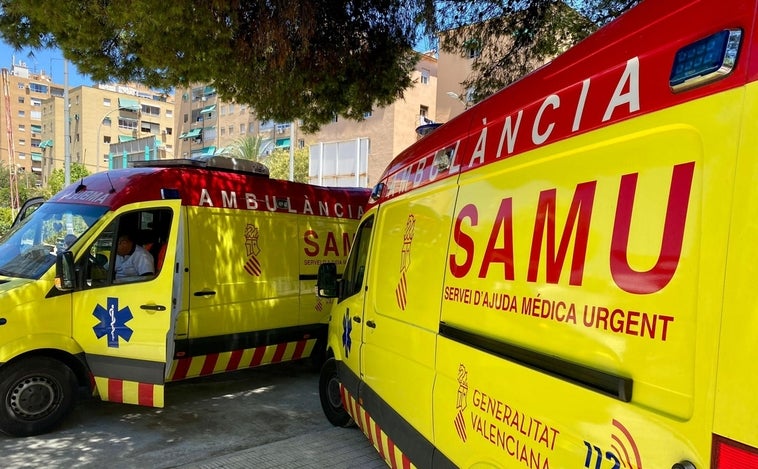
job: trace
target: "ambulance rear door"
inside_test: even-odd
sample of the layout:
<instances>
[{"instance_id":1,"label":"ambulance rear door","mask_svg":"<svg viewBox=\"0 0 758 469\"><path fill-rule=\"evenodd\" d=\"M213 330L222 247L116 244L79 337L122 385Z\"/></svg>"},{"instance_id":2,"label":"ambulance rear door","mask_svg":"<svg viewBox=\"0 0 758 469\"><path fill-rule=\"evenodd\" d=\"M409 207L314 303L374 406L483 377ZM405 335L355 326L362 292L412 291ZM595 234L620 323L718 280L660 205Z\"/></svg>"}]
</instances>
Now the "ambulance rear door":
<instances>
[{"instance_id":1,"label":"ambulance rear door","mask_svg":"<svg viewBox=\"0 0 758 469\"><path fill-rule=\"evenodd\" d=\"M180 216L180 200L161 200L130 205L119 211L86 248L85 252L76 253L78 269L81 274L80 283L73 295L73 336L83 348L86 360L101 398L106 401L163 407L163 389L167 357L173 347L174 293L175 269ZM136 234L135 244L148 246L147 237L166 245L154 259L157 268L154 274L122 279L116 277L114 267L119 236L126 231Z\"/></svg>"}]
</instances>

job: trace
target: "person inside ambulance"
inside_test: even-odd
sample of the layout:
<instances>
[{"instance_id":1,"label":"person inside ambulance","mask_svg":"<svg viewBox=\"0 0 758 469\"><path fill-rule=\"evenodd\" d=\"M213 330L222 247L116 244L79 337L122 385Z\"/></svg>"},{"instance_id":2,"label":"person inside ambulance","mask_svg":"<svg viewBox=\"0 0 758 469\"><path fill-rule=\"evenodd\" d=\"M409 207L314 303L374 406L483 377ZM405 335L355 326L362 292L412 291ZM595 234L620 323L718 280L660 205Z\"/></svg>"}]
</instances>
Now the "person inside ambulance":
<instances>
[{"instance_id":1,"label":"person inside ambulance","mask_svg":"<svg viewBox=\"0 0 758 469\"><path fill-rule=\"evenodd\" d=\"M141 277L154 275L154 262L153 257L147 250L140 246L135 241L135 237L131 233L125 232L119 235L117 242L115 266L115 281L120 283L140 280Z\"/></svg>"}]
</instances>

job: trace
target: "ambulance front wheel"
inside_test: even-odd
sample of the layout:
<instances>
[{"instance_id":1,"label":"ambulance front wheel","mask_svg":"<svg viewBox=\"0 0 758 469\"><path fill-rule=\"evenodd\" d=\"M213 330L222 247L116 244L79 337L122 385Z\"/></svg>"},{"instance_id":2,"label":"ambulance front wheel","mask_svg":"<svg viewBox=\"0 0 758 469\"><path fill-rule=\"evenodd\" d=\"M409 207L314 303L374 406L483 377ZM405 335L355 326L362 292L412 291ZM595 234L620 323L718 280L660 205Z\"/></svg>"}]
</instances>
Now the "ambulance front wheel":
<instances>
[{"instance_id":1,"label":"ambulance front wheel","mask_svg":"<svg viewBox=\"0 0 758 469\"><path fill-rule=\"evenodd\" d=\"M0 373L0 431L9 435L19 437L37 435L48 432L58 425L73 408L76 399L77 381L71 369L59 361L45 357L33 357L10 364Z\"/></svg>"},{"instance_id":2,"label":"ambulance front wheel","mask_svg":"<svg viewBox=\"0 0 758 469\"><path fill-rule=\"evenodd\" d=\"M322 408L328 421L336 426L343 427L350 427L354 422L343 406L341 394L341 382L337 372L336 359L330 358L324 362L324 364L321 369L319 384L319 394Z\"/></svg>"}]
</instances>

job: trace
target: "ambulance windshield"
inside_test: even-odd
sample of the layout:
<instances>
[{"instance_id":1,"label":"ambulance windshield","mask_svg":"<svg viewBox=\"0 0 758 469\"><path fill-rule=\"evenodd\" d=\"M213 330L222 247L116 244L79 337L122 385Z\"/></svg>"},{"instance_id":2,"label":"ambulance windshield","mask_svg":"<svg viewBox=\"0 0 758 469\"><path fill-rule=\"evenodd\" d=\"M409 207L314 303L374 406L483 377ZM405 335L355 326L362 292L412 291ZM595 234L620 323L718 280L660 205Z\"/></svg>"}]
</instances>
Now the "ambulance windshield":
<instances>
[{"instance_id":1,"label":"ambulance windshield","mask_svg":"<svg viewBox=\"0 0 758 469\"><path fill-rule=\"evenodd\" d=\"M69 204L46 202L20 223L12 228L0 241L0 276L37 279L54 265L58 253L71 248L82 234L108 210L106 206L79 204Z\"/></svg>"}]
</instances>

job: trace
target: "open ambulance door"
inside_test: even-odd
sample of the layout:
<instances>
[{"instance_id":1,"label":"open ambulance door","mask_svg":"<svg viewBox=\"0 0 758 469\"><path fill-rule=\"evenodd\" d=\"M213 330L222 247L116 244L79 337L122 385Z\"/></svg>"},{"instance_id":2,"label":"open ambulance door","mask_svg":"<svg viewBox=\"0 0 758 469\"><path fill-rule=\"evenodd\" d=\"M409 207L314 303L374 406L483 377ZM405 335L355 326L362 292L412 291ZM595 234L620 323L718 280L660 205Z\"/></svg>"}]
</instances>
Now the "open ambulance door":
<instances>
[{"instance_id":1,"label":"open ambulance door","mask_svg":"<svg viewBox=\"0 0 758 469\"><path fill-rule=\"evenodd\" d=\"M11 226L12 229L14 227L29 216L46 201L44 197L34 197L25 201L15 218Z\"/></svg>"},{"instance_id":2,"label":"open ambulance door","mask_svg":"<svg viewBox=\"0 0 758 469\"><path fill-rule=\"evenodd\" d=\"M164 407L163 392L166 372L173 354L173 332L176 312L175 297L179 290L174 288L180 225L180 200L160 200L130 205L117 212L103 229L86 247L86 252L75 253L79 275L76 288L73 294L73 336L82 347L98 393L103 400L157 407ZM115 268L119 238L126 232L134 234L137 244L149 247L147 239L165 245L162 249L156 250L154 274L119 278Z\"/></svg>"}]
</instances>

